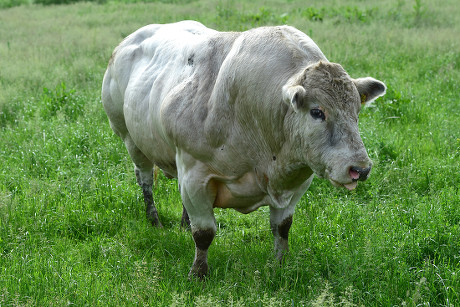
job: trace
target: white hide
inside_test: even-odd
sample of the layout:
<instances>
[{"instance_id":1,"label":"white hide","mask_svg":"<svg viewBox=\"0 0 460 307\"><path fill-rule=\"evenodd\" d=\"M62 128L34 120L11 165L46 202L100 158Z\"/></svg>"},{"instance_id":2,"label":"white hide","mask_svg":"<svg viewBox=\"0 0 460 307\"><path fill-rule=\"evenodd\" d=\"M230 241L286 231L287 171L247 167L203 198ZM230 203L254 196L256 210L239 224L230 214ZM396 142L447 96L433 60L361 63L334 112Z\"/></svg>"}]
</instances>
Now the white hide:
<instances>
[{"instance_id":1,"label":"white hide","mask_svg":"<svg viewBox=\"0 0 460 307\"><path fill-rule=\"evenodd\" d=\"M295 205L309 186L315 172L341 186L353 182L347 173L354 162L367 167L370 163L363 146L359 148L359 161L354 161L349 147L342 145L336 148L341 157L350 157L344 165L330 163L324 159L337 160L333 148L312 148L312 152L318 151L318 159L312 159L302 146L312 143L311 138L319 137L320 123L311 119L308 109L302 113L301 105L293 107L285 102L290 84L303 82L305 68L319 62L329 63L322 52L310 38L296 29L288 26L260 28L241 33L222 33L207 28L198 22L186 21L173 24L145 26L127 37L115 50L104 77L102 99L112 128L124 141L135 164L146 172L155 164L167 174L178 178L184 204L190 216L192 228L215 228L213 207L234 208L244 213L250 212L265 204L272 208L272 219L277 223L293 214ZM352 108L353 133L357 135L357 113L360 109L358 92L355 88L357 105ZM321 107L321 100L307 103ZM328 174L334 174L335 178L327 178ZM332 110L330 115L338 117Z\"/></svg>"}]
</instances>

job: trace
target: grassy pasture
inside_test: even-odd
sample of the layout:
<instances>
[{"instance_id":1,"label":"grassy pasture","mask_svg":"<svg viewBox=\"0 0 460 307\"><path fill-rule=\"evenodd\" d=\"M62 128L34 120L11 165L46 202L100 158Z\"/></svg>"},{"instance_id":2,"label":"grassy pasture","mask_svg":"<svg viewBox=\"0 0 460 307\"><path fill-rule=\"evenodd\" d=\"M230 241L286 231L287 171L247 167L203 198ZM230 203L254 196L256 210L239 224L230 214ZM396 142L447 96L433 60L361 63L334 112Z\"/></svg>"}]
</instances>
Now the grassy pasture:
<instances>
[{"instance_id":1,"label":"grassy pasture","mask_svg":"<svg viewBox=\"0 0 460 307\"><path fill-rule=\"evenodd\" d=\"M303 306L382 306L405 305L460 306L460 8L456 0L432 1L333 1L269 0L265 1L207 0L185 1L102 1L64 5L40 5L52 2L0 0L0 172L0 306L21 305L88 305ZM290 253L281 268L273 258L273 248L267 207L245 216L230 210L216 210L218 233L210 249L211 277L204 283L187 280L187 274L195 253L190 233L180 229L181 202L175 181L160 176L154 194L164 229L152 229L146 220L140 191L136 184L131 163L121 142L111 131L100 103L100 86L106 65L112 51L122 38L144 24L172 22L191 18L219 30L242 30L261 25L287 24L295 26L311 36L330 60L341 63L353 77L372 75L388 85L387 95L362 112L360 119L361 134L374 164L371 178L352 192L335 189L327 182L317 179L298 205L290 237Z\"/></svg>"}]
</instances>

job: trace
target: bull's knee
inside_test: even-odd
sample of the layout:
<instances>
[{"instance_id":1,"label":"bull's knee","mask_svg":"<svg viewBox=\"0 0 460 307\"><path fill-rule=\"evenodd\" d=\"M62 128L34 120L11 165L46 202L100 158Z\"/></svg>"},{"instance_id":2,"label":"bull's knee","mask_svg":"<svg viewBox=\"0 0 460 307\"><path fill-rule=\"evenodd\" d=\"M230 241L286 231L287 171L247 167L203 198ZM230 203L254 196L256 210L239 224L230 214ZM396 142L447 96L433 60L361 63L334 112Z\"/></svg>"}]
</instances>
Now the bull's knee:
<instances>
[{"instance_id":1,"label":"bull's knee","mask_svg":"<svg viewBox=\"0 0 460 307\"><path fill-rule=\"evenodd\" d=\"M277 226L278 230L278 233L280 237L286 240L288 240L289 231L292 224L292 216L290 216L285 219Z\"/></svg>"},{"instance_id":2,"label":"bull's knee","mask_svg":"<svg viewBox=\"0 0 460 307\"><path fill-rule=\"evenodd\" d=\"M207 275L209 269L207 261L207 257L208 249L215 235L215 229L210 228L208 229L194 229L192 232L193 238L195 242L196 249L195 250L195 258L191 269L189 273L190 276L195 276L199 278L202 278Z\"/></svg>"},{"instance_id":3,"label":"bull's knee","mask_svg":"<svg viewBox=\"0 0 460 307\"><path fill-rule=\"evenodd\" d=\"M289 251L288 241L289 231L292 224L292 216L287 217L278 224L272 223L271 227L274 238L274 246L276 257L280 261L282 261L285 255Z\"/></svg>"},{"instance_id":4,"label":"bull's knee","mask_svg":"<svg viewBox=\"0 0 460 307\"><path fill-rule=\"evenodd\" d=\"M143 185L147 185L148 186L153 187L153 168L147 167L146 169L142 169L135 164L134 168L137 181L138 185L142 187Z\"/></svg>"}]
</instances>

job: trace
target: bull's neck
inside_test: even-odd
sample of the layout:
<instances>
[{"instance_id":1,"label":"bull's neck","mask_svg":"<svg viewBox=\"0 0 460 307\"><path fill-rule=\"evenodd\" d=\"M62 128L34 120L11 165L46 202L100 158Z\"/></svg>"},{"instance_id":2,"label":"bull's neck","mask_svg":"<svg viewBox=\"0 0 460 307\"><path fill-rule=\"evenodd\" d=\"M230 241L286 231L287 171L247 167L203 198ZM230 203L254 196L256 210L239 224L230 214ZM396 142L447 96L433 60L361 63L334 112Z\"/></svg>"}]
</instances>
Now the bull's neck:
<instances>
[{"instance_id":1,"label":"bull's neck","mask_svg":"<svg viewBox=\"0 0 460 307\"><path fill-rule=\"evenodd\" d=\"M310 167L303 161L292 154L292 148L285 142L280 152L272 157L273 161L268 168L267 172L270 180L270 185L273 190L293 190L301 186L313 173Z\"/></svg>"}]
</instances>

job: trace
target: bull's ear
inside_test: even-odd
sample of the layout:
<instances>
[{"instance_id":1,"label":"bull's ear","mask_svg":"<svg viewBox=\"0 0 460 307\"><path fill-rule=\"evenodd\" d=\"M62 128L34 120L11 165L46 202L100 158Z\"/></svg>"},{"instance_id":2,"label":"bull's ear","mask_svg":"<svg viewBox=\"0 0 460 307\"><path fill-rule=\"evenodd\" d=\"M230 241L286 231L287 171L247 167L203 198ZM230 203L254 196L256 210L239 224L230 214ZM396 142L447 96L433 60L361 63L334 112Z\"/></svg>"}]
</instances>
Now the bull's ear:
<instances>
[{"instance_id":1,"label":"bull's ear","mask_svg":"<svg viewBox=\"0 0 460 307\"><path fill-rule=\"evenodd\" d=\"M291 105L295 112L297 112L301 109L303 105L306 92L303 86L297 85L291 86L293 85L287 85L283 87L283 98L284 102L290 105Z\"/></svg>"},{"instance_id":2,"label":"bull's ear","mask_svg":"<svg viewBox=\"0 0 460 307\"><path fill-rule=\"evenodd\" d=\"M377 98L384 95L386 91L386 87L384 83L380 81L370 77L363 78L353 79L353 81L358 91L361 98L361 104L365 104L369 103L373 101Z\"/></svg>"}]
</instances>

